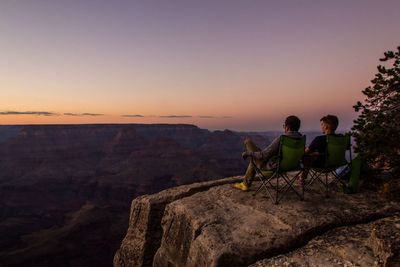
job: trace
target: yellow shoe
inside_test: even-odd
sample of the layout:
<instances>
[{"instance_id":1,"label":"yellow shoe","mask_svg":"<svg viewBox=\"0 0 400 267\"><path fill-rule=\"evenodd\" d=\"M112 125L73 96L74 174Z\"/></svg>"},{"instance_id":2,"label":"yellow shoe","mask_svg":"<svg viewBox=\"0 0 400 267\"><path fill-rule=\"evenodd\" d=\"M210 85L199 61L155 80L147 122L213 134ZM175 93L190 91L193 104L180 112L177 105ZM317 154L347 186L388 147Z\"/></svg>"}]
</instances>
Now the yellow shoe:
<instances>
[{"instance_id":1,"label":"yellow shoe","mask_svg":"<svg viewBox=\"0 0 400 267\"><path fill-rule=\"evenodd\" d=\"M249 187L243 182L239 183L234 184L234 187L240 190L244 191L248 191L249 189Z\"/></svg>"}]
</instances>

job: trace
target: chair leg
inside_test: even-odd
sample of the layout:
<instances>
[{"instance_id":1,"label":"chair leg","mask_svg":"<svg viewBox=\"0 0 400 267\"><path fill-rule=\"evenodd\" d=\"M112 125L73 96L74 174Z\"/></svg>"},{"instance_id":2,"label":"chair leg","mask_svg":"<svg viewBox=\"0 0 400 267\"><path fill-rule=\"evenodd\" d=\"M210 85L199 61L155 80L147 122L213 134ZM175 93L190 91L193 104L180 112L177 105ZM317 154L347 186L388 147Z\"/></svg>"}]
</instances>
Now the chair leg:
<instances>
[{"instance_id":1,"label":"chair leg","mask_svg":"<svg viewBox=\"0 0 400 267\"><path fill-rule=\"evenodd\" d=\"M271 193L268 187L269 186L273 189L274 187L272 182L273 178L277 175L276 173L271 176L272 177L267 177L263 176L261 171L256 167L256 170L258 174L257 176L259 179L261 183L261 184L256 191L253 194L254 197L259 191L261 191L263 187L266 191L271 201L274 201L273 190Z\"/></svg>"},{"instance_id":2,"label":"chair leg","mask_svg":"<svg viewBox=\"0 0 400 267\"><path fill-rule=\"evenodd\" d=\"M302 190L300 192L294 187L294 183L297 181L301 174L301 172L298 172L291 180L288 176L284 175L283 176L283 177L287 184L287 188L285 191L285 192L289 190L290 189L301 199L299 200L304 200L304 188L302 183L300 186Z\"/></svg>"},{"instance_id":3,"label":"chair leg","mask_svg":"<svg viewBox=\"0 0 400 267\"><path fill-rule=\"evenodd\" d=\"M333 179L334 180L330 183L334 183L333 182L341 184L344 187L348 186L347 185L347 183L341 179L335 171L333 171L332 173Z\"/></svg>"},{"instance_id":4,"label":"chair leg","mask_svg":"<svg viewBox=\"0 0 400 267\"><path fill-rule=\"evenodd\" d=\"M260 180L261 184L258 188L253 194L254 196L262 190L261 188L265 189L271 200L275 204L279 204L280 200L284 197L288 190L293 190L301 200L304 200L305 189L305 185L302 183L301 189L302 191L300 192L293 187L294 182L295 182L301 173L299 173L291 179L286 176L286 174L279 173L275 172L271 177L265 177L260 170L256 167L257 176ZM286 183L284 186L280 186L279 181L281 177ZM276 179L275 181L272 179Z\"/></svg>"},{"instance_id":5,"label":"chair leg","mask_svg":"<svg viewBox=\"0 0 400 267\"><path fill-rule=\"evenodd\" d=\"M260 191L263 186L263 182L260 178L261 182L261 184L258 188L253 194L254 197L259 191Z\"/></svg>"},{"instance_id":6,"label":"chair leg","mask_svg":"<svg viewBox=\"0 0 400 267\"><path fill-rule=\"evenodd\" d=\"M310 190L313 183L317 180L320 182L319 174L315 172L312 170L310 170L308 176L310 177L306 179L303 189L305 190L303 191L307 191Z\"/></svg>"}]
</instances>

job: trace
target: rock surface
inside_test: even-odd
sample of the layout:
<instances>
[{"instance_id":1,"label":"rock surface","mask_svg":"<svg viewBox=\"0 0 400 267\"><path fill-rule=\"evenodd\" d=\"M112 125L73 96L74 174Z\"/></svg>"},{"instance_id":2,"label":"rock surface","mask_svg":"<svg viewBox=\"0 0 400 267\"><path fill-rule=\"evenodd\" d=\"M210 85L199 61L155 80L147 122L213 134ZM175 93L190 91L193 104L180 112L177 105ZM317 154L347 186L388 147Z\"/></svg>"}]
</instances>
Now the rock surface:
<instances>
[{"instance_id":1,"label":"rock surface","mask_svg":"<svg viewBox=\"0 0 400 267\"><path fill-rule=\"evenodd\" d=\"M377 222L372 225L372 230L369 242L375 255L377 255L382 262L384 266L400 266L400 215L388 218Z\"/></svg>"},{"instance_id":2,"label":"rock surface","mask_svg":"<svg viewBox=\"0 0 400 267\"><path fill-rule=\"evenodd\" d=\"M379 223L386 221L380 219L392 216L400 211L400 202L390 201L374 192L365 190L356 195L347 195L333 191L330 198L326 198L315 188L306 194L306 201L299 201L296 195L290 193L278 205L274 205L266 195L261 193L255 196L250 192L239 191L232 188L228 178L219 184L214 184L203 187L198 183L189 195L184 186L134 200L131 212L130 226L120 249L114 257L114 266L247 266L261 260L268 259L293 251L305 245L311 240L318 246L318 240L313 238L320 236L329 231L339 227L352 225L356 230L347 231L338 229L339 233L330 235L338 238L337 245L331 246L337 253L345 255L341 259L370 255L365 260L366 265L377 262L381 263L394 261L398 252L397 242L387 243L389 231L374 230ZM313 266L324 265L324 262L308 263L305 257L305 262L295 266ZM339 241L353 248L349 251L342 249ZM365 229L356 224L372 223ZM378 229L392 229L386 224ZM370 247L364 247L365 240L369 240ZM340 266L341 257L335 257ZM153 220L151 214L156 214L157 219ZM276 262L270 262L263 266L272 265ZM327 249L324 253L330 253Z\"/></svg>"},{"instance_id":3,"label":"rock surface","mask_svg":"<svg viewBox=\"0 0 400 267\"><path fill-rule=\"evenodd\" d=\"M190 196L198 192L207 190L211 187L229 183L233 183L239 181L239 177L233 177L219 180L200 183L196 183L184 186L177 187L165 190L157 194L138 197L132 202L129 228L120 248L117 252L114 258L114 266L151 266L155 252L159 248L162 235L161 221L166 205L176 200Z\"/></svg>"},{"instance_id":4,"label":"rock surface","mask_svg":"<svg viewBox=\"0 0 400 267\"><path fill-rule=\"evenodd\" d=\"M280 255L272 258L260 261L250 266L251 267L282 266L400 266L399 244L400 222L400 213L391 217L382 219L366 224L361 224L353 226L342 227L329 231L325 234L312 240L305 246L299 249L284 255Z\"/></svg>"}]
</instances>

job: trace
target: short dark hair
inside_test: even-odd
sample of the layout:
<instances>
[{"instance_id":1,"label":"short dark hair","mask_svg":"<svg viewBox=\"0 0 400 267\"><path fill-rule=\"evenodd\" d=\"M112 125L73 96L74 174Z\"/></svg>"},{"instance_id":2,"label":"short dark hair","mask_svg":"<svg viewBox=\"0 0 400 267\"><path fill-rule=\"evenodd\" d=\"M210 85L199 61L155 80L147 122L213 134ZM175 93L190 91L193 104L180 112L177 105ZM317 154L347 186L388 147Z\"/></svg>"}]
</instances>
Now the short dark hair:
<instances>
[{"instance_id":1,"label":"short dark hair","mask_svg":"<svg viewBox=\"0 0 400 267\"><path fill-rule=\"evenodd\" d=\"M320 120L320 121L325 123L329 125L334 132L337 128L339 123L338 117L334 115L327 115L323 117Z\"/></svg>"},{"instance_id":2,"label":"short dark hair","mask_svg":"<svg viewBox=\"0 0 400 267\"><path fill-rule=\"evenodd\" d=\"M291 115L292 116L288 116L285 121L285 126L286 126L292 131L298 131L300 128L301 121L300 120L297 116Z\"/></svg>"}]
</instances>

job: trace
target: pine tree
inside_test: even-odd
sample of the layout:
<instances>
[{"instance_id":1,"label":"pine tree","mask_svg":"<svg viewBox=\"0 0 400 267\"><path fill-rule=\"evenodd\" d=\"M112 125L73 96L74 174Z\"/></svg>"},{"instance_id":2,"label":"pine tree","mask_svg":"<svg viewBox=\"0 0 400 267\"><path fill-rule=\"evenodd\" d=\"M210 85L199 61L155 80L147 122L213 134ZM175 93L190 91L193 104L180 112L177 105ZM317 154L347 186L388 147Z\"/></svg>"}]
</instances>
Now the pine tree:
<instances>
[{"instance_id":1,"label":"pine tree","mask_svg":"<svg viewBox=\"0 0 400 267\"><path fill-rule=\"evenodd\" d=\"M373 80L371 81L372 85L364 89L362 92L365 96L363 103L359 101L354 106L355 112L360 112L359 116L354 122L353 133L357 142L356 151L364 157L371 167L381 171L385 170L392 174L399 174L400 158L400 45L396 51L389 51L384 53L384 57L379 60L385 63L386 67L381 65L377 66L378 72Z\"/></svg>"}]
</instances>

